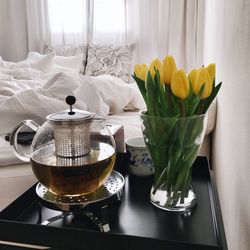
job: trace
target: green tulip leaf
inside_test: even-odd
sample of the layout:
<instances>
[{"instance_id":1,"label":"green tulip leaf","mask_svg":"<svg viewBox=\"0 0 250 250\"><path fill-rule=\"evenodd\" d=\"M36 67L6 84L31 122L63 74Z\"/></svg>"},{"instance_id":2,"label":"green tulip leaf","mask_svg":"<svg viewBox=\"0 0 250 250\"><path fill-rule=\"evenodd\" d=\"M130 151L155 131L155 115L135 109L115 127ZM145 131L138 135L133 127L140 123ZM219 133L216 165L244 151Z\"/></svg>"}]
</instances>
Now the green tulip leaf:
<instances>
[{"instance_id":1,"label":"green tulip leaf","mask_svg":"<svg viewBox=\"0 0 250 250\"><path fill-rule=\"evenodd\" d=\"M150 73L150 72L147 73L146 82L146 90L147 88L146 94L148 102L148 106L147 106L149 114L150 115L152 115L159 116L159 112L157 102L157 89L155 85L155 83Z\"/></svg>"},{"instance_id":2,"label":"green tulip leaf","mask_svg":"<svg viewBox=\"0 0 250 250\"><path fill-rule=\"evenodd\" d=\"M217 95L221 87L222 83L221 81L218 85L213 88L211 95L207 98L205 100L204 104L203 113L206 113L210 105Z\"/></svg>"},{"instance_id":3,"label":"green tulip leaf","mask_svg":"<svg viewBox=\"0 0 250 250\"><path fill-rule=\"evenodd\" d=\"M142 80L135 75L137 74L132 75L132 76L136 83L143 97L146 104L147 104L146 89L145 85L145 81Z\"/></svg>"},{"instance_id":4,"label":"green tulip leaf","mask_svg":"<svg viewBox=\"0 0 250 250\"><path fill-rule=\"evenodd\" d=\"M198 107L201 102L201 97L205 87L205 84L203 84L200 89L197 96L193 93L191 98L190 99L188 103L188 116L192 116L193 115L198 114L199 110Z\"/></svg>"}]
</instances>

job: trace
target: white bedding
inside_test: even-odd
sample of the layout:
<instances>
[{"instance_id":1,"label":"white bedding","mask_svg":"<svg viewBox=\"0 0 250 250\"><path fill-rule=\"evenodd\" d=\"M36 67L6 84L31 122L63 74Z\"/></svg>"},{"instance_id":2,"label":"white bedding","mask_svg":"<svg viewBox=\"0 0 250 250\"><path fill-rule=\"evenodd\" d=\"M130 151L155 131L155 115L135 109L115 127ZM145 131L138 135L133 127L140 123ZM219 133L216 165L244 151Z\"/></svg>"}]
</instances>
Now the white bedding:
<instances>
[{"instance_id":1,"label":"white bedding","mask_svg":"<svg viewBox=\"0 0 250 250\"><path fill-rule=\"evenodd\" d=\"M85 76L70 68L61 67L62 72L58 72L58 65L50 63L50 71L44 66L39 68L33 59L31 64L29 59L18 63L4 64L0 69L0 115L1 119L0 126L0 136L9 133L18 122L25 119L33 119L42 125L47 115L67 108L65 101L65 97L72 94L76 97L77 101L74 107L79 109L88 110L103 116L120 113L126 108L135 109L139 109L144 108L144 102L135 83L129 84L125 83L120 79L112 76L104 75L96 77ZM51 61L51 57L45 57L41 58Z\"/></svg>"},{"instance_id":2,"label":"white bedding","mask_svg":"<svg viewBox=\"0 0 250 250\"><path fill-rule=\"evenodd\" d=\"M116 77L105 75L94 77L84 75L72 68L72 61L68 68L64 61L62 66L55 63L53 55L40 55L37 53L30 53L29 58L21 62L13 63L3 61L0 64L0 115L1 119L0 124L0 166L21 163L14 155L12 149L4 139L4 135L10 133L17 123L25 119L32 119L41 124L45 121L47 115L68 108L64 98L68 95L74 95L77 100L74 106L76 108L90 111L106 117L116 114L124 113L124 109L137 110L145 107L144 102L135 83L128 84ZM116 124L122 124L126 118L121 120L112 121Z\"/></svg>"}]
</instances>

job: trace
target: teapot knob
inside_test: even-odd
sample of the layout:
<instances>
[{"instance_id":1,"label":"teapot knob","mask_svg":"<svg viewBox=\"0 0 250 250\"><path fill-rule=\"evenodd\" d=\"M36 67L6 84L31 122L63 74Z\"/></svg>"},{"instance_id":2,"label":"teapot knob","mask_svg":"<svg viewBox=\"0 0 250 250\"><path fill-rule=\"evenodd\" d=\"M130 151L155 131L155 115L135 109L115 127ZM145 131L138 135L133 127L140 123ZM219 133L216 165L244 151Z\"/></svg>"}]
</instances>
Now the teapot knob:
<instances>
[{"instance_id":1,"label":"teapot knob","mask_svg":"<svg viewBox=\"0 0 250 250\"><path fill-rule=\"evenodd\" d=\"M69 115L73 115L76 113L72 111L72 105L75 104L76 100L77 99L73 96L67 96L66 98L66 102L69 106L70 104L70 111L68 113Z\"/></svg>"}]
</instances>

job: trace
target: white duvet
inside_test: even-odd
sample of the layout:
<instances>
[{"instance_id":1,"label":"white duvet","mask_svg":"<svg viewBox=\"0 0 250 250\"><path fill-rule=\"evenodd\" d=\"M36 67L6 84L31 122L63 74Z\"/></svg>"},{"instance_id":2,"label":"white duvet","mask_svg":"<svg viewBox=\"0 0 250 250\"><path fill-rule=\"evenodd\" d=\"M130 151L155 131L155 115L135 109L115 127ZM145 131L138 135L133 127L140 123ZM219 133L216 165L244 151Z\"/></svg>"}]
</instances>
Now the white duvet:
<instances>
[{"instance_id":1,"label":"white duvet","mask_svg":"<svg viewBox=\"0 0 250 250\"><path fill-rule=\"evenodd\" d=\"M135 83L129 84L125 83L118 78L106 75L95 77L86 76L71 68L63 67L59 65L53 64L53 56L46 56L42 58L45 62L37 60L27 60L17 63L8 63L1 60L0 67L0 135L8 134L18 122L25 119L32 119L41 124L45 121L47 115L68 108L65 99L67 95L74 95L77 100L73 108L81 109L91 111L103 116L120 113L125 109L140 109L144 108L144 102Z\"/></svg>"}]
</instances>

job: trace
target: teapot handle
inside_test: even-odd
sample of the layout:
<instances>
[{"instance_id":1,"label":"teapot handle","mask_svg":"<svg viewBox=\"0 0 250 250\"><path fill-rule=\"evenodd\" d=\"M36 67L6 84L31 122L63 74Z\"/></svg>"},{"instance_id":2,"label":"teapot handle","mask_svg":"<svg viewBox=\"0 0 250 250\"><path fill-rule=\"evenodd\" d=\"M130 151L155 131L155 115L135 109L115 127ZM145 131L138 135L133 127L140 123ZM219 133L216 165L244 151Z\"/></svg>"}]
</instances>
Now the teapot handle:
<instances>
[{"instance_id":1,"label":"teapot handle","mask_svg":"<svg viewBox=\"0 0 250 250\"><path fill-rule=\"evenodd\" d=\"M36 132L39 128L40 127L37 123L32 120L24 120L17 124L16 126L12 131L10 135L10 145L14 147L14 152L17 157L23 161L28 162L30 161L30 154L25 153L18 147L17 138L19 131L25 126L29 127L31 129Z\"/></svg>"},{"instance_id":2,"label":"teapot handle","mask_svg":"<svg viewBox=\"0 0 250 250\"><path fill-rule=\"evenodd\" d=\"M94 114L93 117L93 121L99 122L102 128L105 129L105 127L108 133L107 135L109 136L110 140L110 141L112 145L116 152L116 143L113 135L110 128L110 125L105 124L105 120L107 120L102 116L100 116L93 113Z\"/></svg>"}]
</instances>

